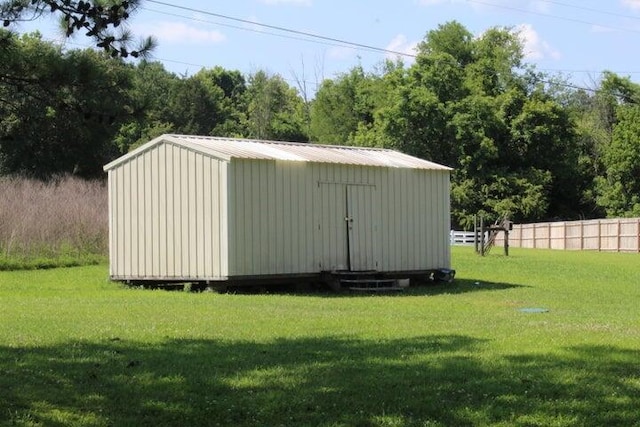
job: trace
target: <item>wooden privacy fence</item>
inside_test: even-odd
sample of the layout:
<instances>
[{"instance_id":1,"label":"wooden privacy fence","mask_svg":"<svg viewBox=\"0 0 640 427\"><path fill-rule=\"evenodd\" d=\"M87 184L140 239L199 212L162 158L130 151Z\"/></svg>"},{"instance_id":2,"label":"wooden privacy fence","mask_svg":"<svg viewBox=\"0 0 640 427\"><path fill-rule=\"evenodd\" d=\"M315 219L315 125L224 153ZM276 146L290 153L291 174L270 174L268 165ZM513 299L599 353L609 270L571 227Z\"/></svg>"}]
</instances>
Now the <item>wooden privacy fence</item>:
<instances>
[{"instance_id":1,"label":"wooden privacy fence","mask_svg":"<svg viewBox=\"0 0 640 427\"><path fill-rule=\"evenodd\" d=\"M514 247L571 250L584 250L626 252L640 252L640 218L622 218L618 219L610 219L558 222L523 224L514 224L512 230L509 234L509 246ZM504 233L500 232L494 244L499 247L504 244Z\"/></svg>"}]
</instances>

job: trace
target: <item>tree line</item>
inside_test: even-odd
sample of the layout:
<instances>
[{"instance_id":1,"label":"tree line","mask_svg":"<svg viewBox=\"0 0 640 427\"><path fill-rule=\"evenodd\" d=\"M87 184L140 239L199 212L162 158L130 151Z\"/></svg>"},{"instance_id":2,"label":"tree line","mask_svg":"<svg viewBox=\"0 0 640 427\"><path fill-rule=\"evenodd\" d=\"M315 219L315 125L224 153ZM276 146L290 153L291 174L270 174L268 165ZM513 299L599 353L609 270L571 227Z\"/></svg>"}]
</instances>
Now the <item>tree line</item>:
<instances>
[{"instance_id":1,"label":"tree line","mask_svg":"<svg viewBox=\"0 0 640 427\"><path fill-rule=\"evenodd\" d=\"M522 42L510 28L492 28L477 38L455 20L428 32L419 46L416 62L408 66L399 61L387 61L370 71L357 66L339 76L321 81L312 99L281 77L261 70L249 75L219 67L204 69L188 77L168 72L161 63L144 60L134 64L109 51L66 50L36 34L18 35L0 29L0 175L23 175L45 180L65 173L87 178L103 177L102 165L164 132L391 148L452 167L451 199L453 224L468 229L475 213L495 218L507 215L515 221L589 218L607 216L640 216L640 85L609 71L591 89L575 88L560 77L539 72L524 60Z\"/></svg>"}]
</instances>

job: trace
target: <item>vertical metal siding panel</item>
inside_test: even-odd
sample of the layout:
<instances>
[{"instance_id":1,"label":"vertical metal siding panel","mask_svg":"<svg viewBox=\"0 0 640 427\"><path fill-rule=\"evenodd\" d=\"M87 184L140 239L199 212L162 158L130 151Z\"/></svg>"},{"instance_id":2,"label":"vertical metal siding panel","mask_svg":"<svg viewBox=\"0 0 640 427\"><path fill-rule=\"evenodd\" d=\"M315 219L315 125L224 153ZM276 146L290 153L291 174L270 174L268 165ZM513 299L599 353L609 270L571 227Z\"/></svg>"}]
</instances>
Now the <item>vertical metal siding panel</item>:
<instances>
[{"instance_id":1,"label":"vertical metal siding panel","mask_svg":"<svg viewBox=\"0 0 640 427\"><path fill-rule=\"evenodd\" d=\"M407 236L406 245L407 249L406 256L406 269L411 270L415 269L415 259L416 253L419 249L420 239L417 235L416 224L415 201L416 197L415 178L415 170L405 170L406 179L407 199L405 203L404 208L407 213Z\"/></svg>"},{"instance_id":2,"label":"vertical metal siding panel","mask_svg":"<svg viewBox=\"0 0 640 427\"><path fill-rule=\"evenodd\" d=\"M110 264L109 271L110 276L114 276L119 274L120 270L119 258L120 248L119 236L121 224L120 217L120 209L118 188L120 172L123 168L121 167L108 171L109 193L109 239L109 260Z\"/></svg>"},{"instance_id":3,"label":"vertical metal siding panel","mask_svg":"<svg viewBox=\"0 0 640 427\"><path fill-rule=\"evenodd\" d=\"M160 151L163 146L156 146L152 153L152 170L151 187L152 191L151 210L150 214L152 219L151 231L152 235L151 256L151 269L153 277L160 277L159 264L160 216L161 216L160 207L160 179L161 173L159 164L160 162Z\"/></svg>"},{"instance_id":4,"label":"vertical metal siding panel","mask_svg":"<svg viewBox=\"0 0 640 427\"><path fill-rule=\"evenodd\" d=\"M195 251L195 268L193 274L200 278L205 276L205 263L204 259L205 253L205 247L204 242L205 238L204 225L205 220L204 205L205 192L204 191L205 182L204 177L204 156L197 152L194 159L195 163L194 177L195 183L195 198L193 204L194 205L195 241L194 249Z\"/></svg>"},{"instance_id":5,"label":"vertical metal siding panel","mask_svg":"<svg viewBox=\"0 0 640 427\"><path fill-rule=\"evenodd\" d=\"M126 276L131 274L131 251L132 239L131 235L132 231L132 187L131 162L127 162L122 166L123 182L123 189L122 193L123 205L123 234L121 244L123 264L123 272Z\"/></svg>"},{"instance_id":6,"label":"vertical metal siding panel","mask_svg":"<svg viewBox=\"0 0 640 427\"><path fill-rule=\"evenodd\" d=\"M224 252L228 246L226 239L226 212L227 206L225 196L227 193L224 188L227 182L226 176L224 175L225 167L225 163L218 161L214 161L214 183L212 187L213 192L212 196L213 210L215 218L214 229L214 238L212 242L213 246L212 252L214 259L214 273L215 277L222 277L226 275L225 263L226 263Z\"/></svg>"},{"instance_id":7,"label":"vertical metal siding panel","mask_svg":"<svg viewBox=\"0 0 640 427\"><path fill-rule=\"evenodd\" d=\"M198 214L196 201L198 197L199 184L196 176L197 170L196 153L188 150L188 184L189 192L187 221L188 223L188 249L189 256L188 261L188 277L197 277L198 246L197 223L197 218Z\"/></svg>"},{"instance_id":8,"label":"vertical metal siding panel","mask_svg":"<svg viewBox=\"0 0 640 427\"><path fill-rule=\"evenodd\" d=\"M244 248L245 231L244 206L246 195L243 191L244 185L243 163L235 158L232 162L232 170L233 184L230 188L234 198L233 212L230 212L229 221L233 223L233 227L229 229L234 232L233 239L229 240L234 246L234 252L229 254L233 258L230 262L230 268L229 275L239 275L246 271L246 260L242 255Z\"/></svg>"},{"instance_id":9,"label":"vertical metal siding panel","mask_svg":"<svg viewBox=\"0 0 640 427\"><path fill-rule=\"evenodd\" d=\"M420 170L411 170L412 188L412 200L411 204L412 212L412 230L410 234L413 241L412 247L413 249L411 270L419 270L424 266L425 262L424 254L425 254L425 236L423 224L423 216L421 210L421 201L424 197L424 171Z\"/></svg>"},{"instance_id":10,"label":"vertical metal siding panel","mask_svg":"<svg viewBox=\"0 0 640 427\"><path fill-rule=\"evenodd\" d=\"M430 186L431 174L424 172L421 175L420 208L421 230L420 234L426 241L421 245L421 264L420 269L428 268L429 264L430 249L429 242L432 233L431 230L430 200L431 196Z\"/></svg>"},{"instance_id":11,"label":"vertical metal siding panel","mask_svg":"<svg viewBox=\"0 0 640 427\"><path fill-rule=\"evenodd\" d=\"M313 208L315 186L314 185L313 175L314 171L311 164L307 164L305 168L303 193L305 202L303 210L303 216L305 220L304 241L304 263L303 268L304 272L310 272L319 271L315 265L314 248L314 236L315 222L312 214L314 207Z\"/></svg>"},{"instance_id":12,"label":"vertical metal siding panel","mask_svg":"<svg viewBox=\"0 0 640 427\"><path fill-rule=\"evenodd\" d=\"M303 233L303 222L301 216L301 202L302 196L300 182L302 178L299 164L295 162L289 162L290 178L290 189L291 197L290 212L291 216L290 233L290 264L287 273L296 273L300 271L302 246L300 244L300 240Z\"/></svg>"},{"instance_id":13,"label":"vertical metal siding panel","mask_svg":"<svg viewBox=\"0 0 640 427\"><path fill-rule=\"evenodd\" d=\"M313 269L317 271L322 270L322 237L321 220L322 194L320 190L320 165L314 162L311 166L311 175L313 196L312 201L313 206L310 215L313 219L312 249L313 255Z\"/></svg>"},{"instance_id":14,"label":"vertical metal siding panel","mask_svg":"<svg viewBox=\"0 0 640 427\"><path fill-rule=\"evenodd\" d=\"M245 161L241 161L243 176L243 181L244 185L240 191L244 196L243 204L240 208L243 214L242 216L243 220L241 226L243 229L244 237L242 251L239 255L244 260L244 267L240 273L244 275L251 274L254 270L255 259L251 253L253 249L252 241L253 237L253 218L255 213L252 207L252 202L253 196L252 191L254 184L250 162Z\"/></svg>"},{"instance_id":15,"label":"vertical metal siding panel","mask_svg":"<svg viewBox=\"0 0 640 427\"><path fill-rule=\"evenodd\" d=\"M293 250L292 242L293 238L294 220L292 216L292 205L295 203L293 198L292 189L292 179L291 168L283 165L282 183L283 199L283 219L282 223L283 243L282 253L283 255L283 273L292 270L292 264L294 261L292 254Z\"/></svg>"},{"instance_id":16,"label":"vertical metal siding panel","mask_svg":"<svg viewBox=\"0 0 640 427\"><path fill-rule=\"evenodd\" d=\"M434 210L433 214L434 220L432 224L431 234L433 235L433 246L431 260L432 258L432 267L435 268L442 267L443 258L442 254L443 254L442 230L444 218L443 211L443 190L439 174L433 173L431 176L432 200L433 200Z\"/></svg>"},{"instance_id":17,"label":"vertical metal siding panel","mask_svg":"<svg viewBox=\"0 0 640 427\"><path fill-rule=\"evenodd\" d=\"M389 270L389 261L392 251L390 247L390 224L390 189L389 182L391 175L389 168L381 168L379 175L379 194L380 212L379 229L380 241L379 252L380 256L378 269L383 270L381 271Z\"/></svg>"},{"instance_id":18,"label":"vertical metal siding panel","mask_svg":"<svg viewBox=\"0 0 640 427\"><path fill-rule=\"evenodd\" d=\"M144 223L142 241L145 275L148 277L153 275L152 266L152 250L153 240L152 217L154 216L151 208L152 202L152 179L151 175L153 160L153 154L155 150L152 150L141 156L143 163L143 183L142 190L144 197L144 213L142 217L143 223Z\"/></svg>"},{"instance_id":19,"label":"vertical metal siding panel","mask_svg":"<svg viewBox=\"0 0 640 427\"><path fill-rule=\"evenodd\" d=\"M284 232L285 222L284 214L285 204L283 172L283 162L276 162L276 167L274 175L274 195L275 199L274 207L275 217L272 226L275 230L275 239L274 260L277 271L283 271L285 267L284 241L285 237Z\"/></svg>"},{"instance_id":20,"label":"vertical metal siding panel","mask_svg":"<svg viewBox=\"0 0 640 427\"><path fill-rule=\"evenodd\" d=\"M254 256L257 252L254 244L255 240L254 234L258 231L256 226L259 222L259 212L256 212L256 205L254 201L256 197L255 190L258 184L259 177L255 165L255 161L242 161L245 177L245 185L242 191L245 195L245 199L242 208L244 211L244 229L245 231L244 250L241 255L246 259L246 267L242 274L255 274L260 263L259 257Z\"/></svg>"},{"instance_id":21,"label":"vertical metal siding panel","mask_svg":"<svg viewBox=\"0 0 640 427\"><path fill-rule=\"evenodd\" d=\"M432 174L433 195L437 209L435 216L436 220L433 225L432 233L434 236L434 245L433 264L434 268L444 267L443 263L444 261L444 242L442 241L443 231L445 226L444 209L444 189L442 185L441 174L437 173Z\"/></svg>"},{"instance_id":22,"label":"vertical metal siding panel","mask_svg":"<svg viewBox=\"0 0 640 427\"><path fill-rule=\"evenodd\" d=\"M400 214L402 195L400 176L401 171L394 168L391 181L392 191L390 195L391 220L390 223L390 245L393 249L393 256L390 261L389 269L394 271L401 270L402 251L401 250L401 231L402 219Z\"/></svg>"},{"instance_id":23,"label":"vertical metal siding panel","mask_svg":"<svg viewBox=\"0 0 640 427\"><path fill-rule=\"evenodd\" d=\"M209 208L211 218L209 231L210 233L210 239L208 244L209 248L209 253L206 258L210 264L209 270L211 277L220 277L221 269L220 250L221 240L220 225L221 217L220 212L221 206L219 186L220 186L220 172L219 161L214 159L210 159L208 180L209 182L209 200L207 204Z\"/></svg>"},{"instance_id":24,"label":"vertical metal siding panel","mask_svg":"<svg viewBox=\"0 0 640 427\"><path fill-rule=\"evenodd\" d=\"M146 258L144 240L146 223L145 225L145 206L146 202L145 193L145 165L146 155L142 155L137 157L135 162L137 170L137 216L138 224L136 236L137 236L137 252L136 257L138 265L138 273L141 277L145 277L147 275L146 264Z\"/></svg>"},{"instance_id":25,"label":"vertical metal siding panel","mask_svg":"<svg viewBox=\"0 0 640 427\"><path fill-rule=\"evenodd\" d=\"M412 193L410 171L405 169L402 170L403 186L403 199L402 203L403 223L403 238L402 242L403 254L403 270L410 270L411 258L411 254L413 246L413 239L411 231L412 224L410 216L411 216L411 203Z\"/></svg>"},{"instance_id":26,"label":"vertical metal siding panel","mask_svg":"<svg viewBox=\"0 0 640 427\"><path fill-rule=\"evenodd\" d=\"M370 217L370 233L368 237L368 243L370 246L369 254L371 258L370 263L372 269L378 269L377 260L378 260L377 253L377 234L378 236L377 227L377 216L379 212L379 208L377 203L377 199L379 192L379 188L375 185L376 181L375 174L381 168L375 168L367 167L365 180L372 185L372 190L370 196L370 210L371 208Z\"/></svg>"},{"instance_id":27,"label":"vertical metal siding panel","mask_svg":"<svg viewBox=\"0 0 640 427\"><path fill-rule=\"evenodd\" d=\"M425 203L427 197L427 184L429 177L427 171L419 170L421 171L416 171L416 205L415 210L416 212L417 230L416 234L424 239L429 235L427 221L425 213L426 208ZM424 241L417 241L417 248L416 269L424 269L426 264L429 251L428 247Z\"/></svg>"},{"instance_id":28,"label":"vertical metal siding panel","mask_svg":"<svg viewBox=\"0 0 640 427\"><path fill-rule=\"evenodd\" d=\"M276 200L277 188L277 182L276 177L279 166L279 162L276 161L271 164L268 170L267 203L268 245L265 247L269 254L269 271L274 273L279 271L278 267L279 265L277 246L277 242L279 231L276 227L278 216L278 208Z\"/></svg>"},{"instance_id":29,"label":"vertical metal siding panel","mask_svg":"<svg viewBox=\"0 0 640 427\"><path fill-rule=\"evenodd\" d=\"M386 222L387 214L386 207L387 203L385 198L388 191L386 181L388 174L388 168L376 168L375 178L374 181L376 184L376 204L377 208L375 221L376 221L375 230L376 246L375 251L377 264L376 268L379 270L384 270L385 247L385 243L387 239L387 231Z\"/></svg>"},{"instance_id":30,"label":"vertical metal siding panel","mask_svg":"<svg viewBox=\"0 0 640 427\"><path fill-rule=\"evenodd\" d=\"M124 200L125 196L125 186L129 184L125 180L125 169L126 165L122 165L113 170L115 176L116 184L116 193L115 197L117 201L116 222L117 233L116 234L116 246L117 268L116 270L118 275L125 275L125 246L126 227L127 221L125 215L125 204Z\"/></svg>"},{"instance_id":31,"label":"vertical metal siding panel","mask_svg":"<svg viewBox=\"0 0 640 427\"><path fill-rule=\"evenodd\" d=\"M267 183L265 188L266 206L265 218L267 229L266 237L267 241L263 249L268 252L267 271L273 273L278 272L278 265L276 240L278 231L275 226L277 217L276 194L277 190L276 185L276 179L277 169L279 166L277 161L273 161L268 163L266 179Z\"/></svg>"},{"instance_id":32,"label":"vertical metal siding panel","mask_svg":"<svg viewBox=\"0 0 640 427\"><path fill-rule=\"evenodd\" d=\"M123 271L125 275L131 275L132 269L132 256L131 252L132 246L132 232L133 228L132 223L133 218L132 213L132 192L133 184L131 170L131 162L128 162L123 165L123 184L124 188L123 195L123 219L125 226L123 230L124 235L121 244L123 260Z\"/></svg>"},{"instance_id":33,"label":"vertical metal siding panel","mask_svg":"<svg viewBox=\"0 0 640 427\"><path fill-rule=\"evenodd\" d=\"M230 179L230 171L232 164L225 162L218 162L218 183L216 200L218 208L219 228L219 238L216 243L219 251L219 276L224 277L229 276L230 266L230 248L232 240L233 220L232 204L231 202L232 196L229 190L231 188Z\"/></svg>"},{"instance_id":34,"label":"vertical metal siding panel","mask_svg":"<svg viewBox=\"0 0 640 427\"><path fill-rule=\"evenodd\" d=\"M242 252L240 255L245 261L245 267L239 274L253 274L256 270L255 265L260 263L253 255L254 248L253 241L253 235L256 230L254 229L255 223L256 213L253 208L253 189L258 179L254 174L252 162L243 160L242 165L244 172L244 186L242 190L244 195L244 201L242 204L243 217L244 221L243 225L244 231L244 241L242 247Z\"/></svg>"},{"instance_id":35,"label":"vertical metal siding panel","mask_svg":"<svg viewBox=\"0 0 640 427\"><path fill-rule=\"evenodd\" d=\"M447 226L448 218L445 212L448 207L448 200L445 200L446 196L444 192L443 181L443 174L434 170L431 174L432 185L431 183L432 192L431 197L434 201L433 203L437 207L434 213L435 220L431 225L431 232L434 236L434 241L436 245L436 251L434 255L433 268L438 268L445 267L443 254L449 244L449 230Z\"/></svg>"},{"instance_id":36,"label":"vertical metal siding panel","mask_svg":"<svg viewBox=\"0 0 640 427\"><path fill-rule=\"evenodd\" d=\"M406 251L405 247L407 243L406 228L406 210L404 207L407 199L404 170L399 169L396 182L399 197L397 198L396 211L397 231L399 232L394 236L397 240L398 254L396 269L399 270L405 270Z\"/></svg>"},{"instance_id":37,"label":"vertical metal siding panel","mask_svg":"<svg viewBox=\"0 0 640 427\"><path fill-rule=\"evenodd\" d=\"M403 242L402 229L403 223L402 214L403 192L401 178L401 169L392 169L389 178L389 192L387 202L389 209L389 225L388 246L391 251L387 268L392 271L401 270L402 256L403 251L402 246Z\"/></svg>"},{"instance_id":38,"label":"vertical metal siding panel","mask_svg":"<svg viewBox=\"0 0 640 427\"><path fill-rule=\"evenodd\" d=\"M235 259L239 238L237 230L238 213L236 208L238 195L235 189L237 185L236 182L235 170L237 161L232 159L226 167L227 173L227 183L226 188L221 186L221 191L226 191L226 199L228 204L227 219L227 236L228 238L226 248L228 255L228 269L227 274L231 276L236 269L237 262ZM224 200L222 193L220 199L220 200Z\"/></svg>"},{"instance_id":39,"label":"vertical metal siding panel","mask_svg":"<svg viewBox=\"0 0 640 427\"><path fill-rule=\"evenodd\" d=\"M131 226L131 232L130 236L131 240L131 274L135 277L140 277L142 274L139 262L138 236L140 224L139 223L139 200L138 185L139 177L137 159L133 159L129 164L131 169Z\"/></svg>"},{"instance_id":40,"label":"vertical metal siding panel","mask_svg":"<svg viewBox=\"0 0 640 427\"><path fill-rule=\"evenodd\" d=\"M443 207L444 209L443 196L444 196L442 187L441 176L434 172L431 177L433 192L432 190L432 195L436 208L434 214L435 221L432 225L432 230L434 246L433 251L432 260L434 268L443 267L442 263L444 259L443 254L442 229L444 226L444 216Z\"/></svg>"},{"instance_id":41,"label":"vertical metal siding panel","mask_svg":"<svg viewBox=\"0 0 640 427\"><path fill-rule=\"evenodd\" d=\"M166 165L167 159L167 145L164 144L159 147L157 179L158 179L158 192L157 213L158 217L157 232L157 271L159 277L167 277L167 219L168 215L167 192L169 192L167 178L167 169Z\"/></svg>"},{"instance_id":42,"label":"vertical metal siding panel","mask_svg":"<svg viewBox=\"0 0 640 427\"><path fill-rule=\"evenodd\" d=\"M264 274L268 273L268 254L266 250L267 244L267 234L265 216L267 215L266 202L266 188L265 184L266 176L266 165L267 161L261 160L254 161L252 166L254 170L254 182L252 186L252 195L253 193L252 205L255 211L253 218L254 242L252 246L253 252L256 256L256 263L254 267L255 274Z\"/></svg>"},{"instance_id":43,"label":"vertical metal siding panel","mask_svg":"<svg viewBox=\"0 0 640 427\"><path fill-rule=\"evenodd\" d=\"M236 160L235 165L236 186L234 190L237 195L236 215L235 216L236 225L235 229L237 233L235 258L237 269L232 273L235 275L242 275L249 270L248 260L244 255L247 244L247 240L249 239L247 227L246 228L247 221L246 217L247 213L246 205L251 196L245 190L248 185L245 183L249 178L242 161Z\"/></svg>"},{"instance_id":44,"label":"vertical metal siding panel","mask_svg":"<svg viewBox=\"0 0 640 427\"><path fill-rule=\"evenodd\" d=\"M428 171L419 171L418 182L418 189L417 193L419 198L419 217L420 227L419 236L421 241L419 242L420 254L420 260L418 264L418 269L428 269L432 265L431 259L434 248L434 241L432 224L433 220L432 209L433 211L433 197L431 184L432 182L432 174Z\"/></svg>"},{"instance_id":45,"label":"vertical metal siding panel","mask_svg":"<svg viewBox=\"0 0 640 427\"><path fill-rule=\"evenodd\" d=\"M444 246L444 253L445 255L443 268L451 268L451 249L448 237L448 233L451 227L450 197L450 172L448 171L441 172L442 177L442 181L444 208L443 207L444 219L443 234L442 239Z\"/></svg>"},{"instance_id":46,"label":"vertical metal siding panel","mask_svg":"<svg viewBox=\"0 0 640 427\"><path fill-rule=\"evenodd\" d=\"M252 174L251 197L252 216L251 221L252 235L251 254L254 259L253 268L253 274L264 274L268 273L268 261L269 255L266 251L268 242L265 217L267 214L267 194L265 182L267 178L266 171L268 161L262 160L252 160L251 163Z\"/></svg>"},{"instance_id":47,"label":"vertical metal siding panel","mask_svg":"<svg viewBox=\"0 0 640 427\"><path fill-rule=\"evenodd\" d=\"M441 193L438 184L438 180L435 174L431 173L428 182L430 206L429 219L429 268L436 268L439 263L440 242L439 242L441 233L438 228L441 221L441 205L440 201Z\"/></svg>"},{"instance_id":48,"label":"vertical metal siding panel","mask_svg":"<svg viewBox=\"0 0 640 427\"><path fill-rule=\"evenodd\" d=\"M286 233L285 248L285 268L284 272L288 273L294 271L298 257L296 244L298 227L297 220L297 215L298 195L296 189L296 176L292 163L288 162L285 169L285 192L286 208L285 210L288 220L285 226Z\"/></svg>"},{"instance_id":49,"label":"vertical metal siding panel","mask_svg":"<svg viewBox=\"0 0 640 427\"><path fill-rule=\"evenodd\" d=\"M332 267L330 256L330 245L332 229L331 230L329 221L330 217L329 210L330 210L329 201L330 197L329 190L329 185L322 183L327 180L328 168L328 164L318 164L318 196L319 200L318 211L318 224L319 228L318 239L318 243L319 252L317 257L323 271L330 270Z\"/></svg>"},{"instance_id":50,"label":"vertical metal siding panel","mask_svg":"<svg viewBox=\"0 0 640 427\"><path fill-rule=\"evenodd\" d=\"M212 241L215 237L213 233L214 218L212 208L212 171L215 160L208 157L202 157L202 207L201 211L202 221L201 235L202 243L201 274L205 277L213 277L213 272L212 245Z\"/></svg>"},{"instance_id":51,"label":"vertical metal siding panel","mask_svg":"<svg viewBox=\"0 0 640 427\"><path fill-rule=\"evenodd\" d=\"M180 186L180 196L178 208L179 212L178 223L179 230L178 237L177 254L179 258L179 268L177 272L180 277L184 277L188 275L189 261L189 244L188 239L189 235L188 214L189 192L188 182L189 178L188 173L188 151L179 148L179 169L178 167Z\"/></svg>"},{"instance_id":52,"label":"vertical metal siding panel","mask_svg":"<svg viewBox=\"0 0 640 427\"><path fill-rule=\"evenodd\" d=\"M439 174L432 171L429 176L430 180L430 192L429 196L433 207L432 219L429 232L432 237L433 246L431 258L432 261L431 268L436 268L441 267L441 255L443 247L442 237L446 234L448 235L448 230L442 230L443 212L442 189Z\"/></svg>"},{"instance_id":53,"label":"vertical metal siding panel","mask_svg":"<svg viewBox=\"0 0 640 427\"><path fill-rule=\"evenodd\" d=\"M177 224L176 219L176 197L178 196L179 184L176 177L175 166L177 159L177 154L174 145L166 145L166 171L167 205L166 210L167 218L166 231L167 235L166 240L166 273L167 277L176 277L176 260L175 251L176 241L175 237Z\"/></svg>"},{"instance_id":54,"label":"vertical metal siding panel","mask_svg":"<svg viewBox=\"0 0 640 427\"><path fill-rule=\"evenodd\" d=\"M116 252L114 249L115 240L114 232L115 234L114 226L115 222L113 217L114 213L117 209L114 198L115 194L113 187L115 186L113 170L109 170L107 175L108 201L108 227L109 261L109 275L113 277L114 272L117 268L115 256Z\"/></svg>"}]
</instances>

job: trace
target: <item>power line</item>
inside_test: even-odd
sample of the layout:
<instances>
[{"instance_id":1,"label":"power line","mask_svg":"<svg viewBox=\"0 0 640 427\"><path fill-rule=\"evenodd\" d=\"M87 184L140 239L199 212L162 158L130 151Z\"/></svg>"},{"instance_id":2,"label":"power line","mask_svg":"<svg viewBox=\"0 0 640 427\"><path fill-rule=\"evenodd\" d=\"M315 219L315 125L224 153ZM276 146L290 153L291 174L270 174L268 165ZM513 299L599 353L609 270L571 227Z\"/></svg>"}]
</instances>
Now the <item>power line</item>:
<instances>
[{"instance_id":1,"label":"power line","mask_svg":"<svg viewBox=\"0 0 640 427\"><path fill-rule=\"evenodd\" d=\"M506 5L498 4L480 0L465 0L469 3L473 3L492 7L502 9L510 10L528 14L572 22L593 26L596 26L607 29L623 31L635 33L640 33L640 31L628 28L611 26L583 20L579 19L555 15L552 14L534 11Z\"/></svg>"},{"instance_id":2,"label":"power line","mask_svg":"<svg viewBox=\"0 0 640 427\"><path fill-rule=\"evenodd\" d=\"M287 39L296 40L336 47L348 47L354 49L372 51L371 49L359 48L351 46L345 46L345 44L333 43L321 40L315 40L311 38L298 37L290 35L256 29L257 28L244 27L220 22L210 21L178 14L149 8L141 6L140 9L159 14L175 17L186 19L197 22L215 25L239 30L252 32L260 34L264 34ZM374 52L379 52L379 48L375 48ZM415 56L413 55L407 54L407 56Z\"/></svg>"},{"instance_id":3,"label":"power line","mask_svg":"<svg viewBox=\"0 0 640 427\"><path fill-rule=\"evenodd\" d=\"M546 3L553 4L575 9L583 10L600 14L631 19L640 20L640 16L636 16L618 13L616 12L606 11L601 9L597 9L588 7L575 5L559 1L553 0L538 0Z\"/></svg>"},{"instance_id":4,"label":"power line","mask_svg":"<svg viewBox=\"0 0 640 427\"><path fill-rule=\"evenodd\" d=\"M262 23L221 14L173 4L155 0L147 0L148 2L160 5L202 14L228 20L261 27L270 29L317 39L362 49L401 56L415 58L415 55L404 52L395 51L370 45L354 42L307 32L297 30L289 28Z\"/></svg>"}]
</instances>

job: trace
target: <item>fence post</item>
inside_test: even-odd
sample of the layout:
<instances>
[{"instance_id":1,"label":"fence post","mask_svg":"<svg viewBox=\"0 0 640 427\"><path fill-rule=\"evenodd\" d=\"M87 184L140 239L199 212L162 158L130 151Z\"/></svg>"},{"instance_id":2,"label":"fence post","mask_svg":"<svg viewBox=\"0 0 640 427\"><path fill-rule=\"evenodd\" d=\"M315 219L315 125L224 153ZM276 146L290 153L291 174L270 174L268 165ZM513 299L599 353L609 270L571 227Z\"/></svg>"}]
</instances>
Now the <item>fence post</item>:
<instances>
[{"instance_id":1,"label":"fence post","mask_svg":"<svg viewBox=\"0 0 640 427\"><path fill-rule=\"evenodd\" d=\"M621 219L618 219L617 222L617 252L620 252L621 250Z\"/></svg>"},{"instance_id":2,"label":"fence post","mask_svg":"<svg viewBox=\"0 0 640 427\"><path fill-rule=\"evenodd\" d=\"M601 220L598 220L598 250L599 252L602 251L602 233Z\"/></svg>"},{"instance_id":3,"label":"fence post","mask_svg":"<svg viewBox=\"0 0 640 427\"><path fill-rule=\"evenodd\" d=\"M522 244L523 239L522 234L523 236L523 228L521 223L519 226L519 247L522 248L523 242Z\"/></svg>"},{"instance_id":4,"label":"fence post","mask_svg":"<svg viewBox=\"0 0 640 427\"><path fill-rule=\"evenodd\" d=\"M532 233L533 237L533 247L534 249L537 248L537 242L536 229L536 225L534 222L533 227Z\"/></svg>"},{"instance_id":5,"label":"fence post","mask_svg":"<svg viewBox=\"0 0 640 427\"><path fill-rule=\"evenodd\" d=\"M478 253L478 242L479 238L478 233L478 220L477 215L474 215L474 248L476 253Z\"/></svg>"}]
</instances>

